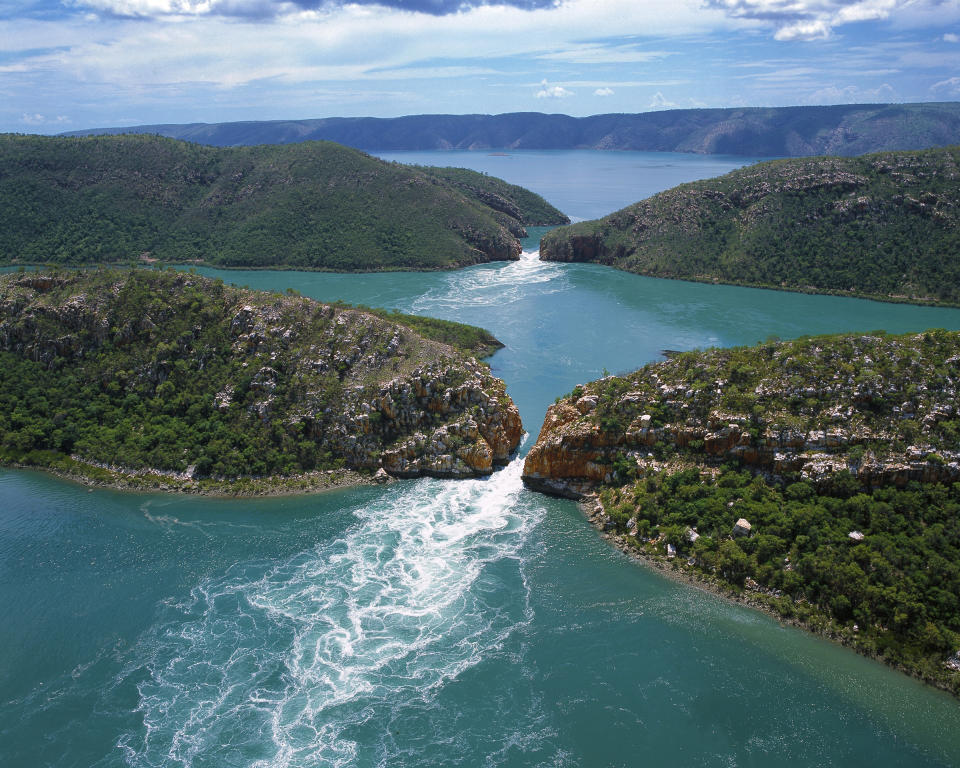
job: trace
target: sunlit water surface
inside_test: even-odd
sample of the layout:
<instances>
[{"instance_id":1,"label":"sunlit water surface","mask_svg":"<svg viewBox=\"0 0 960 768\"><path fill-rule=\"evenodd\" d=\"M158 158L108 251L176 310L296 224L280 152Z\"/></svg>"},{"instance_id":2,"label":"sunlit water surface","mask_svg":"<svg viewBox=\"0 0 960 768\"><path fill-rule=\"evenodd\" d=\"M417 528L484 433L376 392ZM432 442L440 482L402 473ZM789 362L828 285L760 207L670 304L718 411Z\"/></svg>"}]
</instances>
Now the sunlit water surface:
<instances>
[{"instance_id":1,"label":"sunlit water surface","mask_svg":"<svg viewBox=\"0 0 960 768\"><path fill-rule=\"evenodd\" d=\"M516 461L489 479L455 482L427 479L296 498L215 500L89 490L36 473L0 469L0 757L4 766L700 766L960 766L960 704L872 661L712 596L665 580L609 548L585 522L575 504L525 491ZM507 345L490 362L520 407L526 428L535 436L548 403L580 382L658 359L660 351L845 330L960 328L960 311L647 279L595 266L544 264L530 241L522 260L447 273L354 275L203 270L232 282L449 318L485 326Z\"/></svg>"}]
</instances>

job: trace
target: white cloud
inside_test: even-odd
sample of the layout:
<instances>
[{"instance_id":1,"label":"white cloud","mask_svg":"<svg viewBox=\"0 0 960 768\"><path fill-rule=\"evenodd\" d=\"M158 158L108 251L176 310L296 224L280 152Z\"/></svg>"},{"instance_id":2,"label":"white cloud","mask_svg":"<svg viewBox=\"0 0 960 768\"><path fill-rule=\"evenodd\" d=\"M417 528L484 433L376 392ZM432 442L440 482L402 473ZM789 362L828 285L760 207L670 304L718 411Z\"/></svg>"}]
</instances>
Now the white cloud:
<instances>
[{"instance_id":1,"label":"white cloud","mask_svg":"<svg viewBox=\"0 0 960 768\"><path fill-rule=\"evenodd\" d=\"M614 95L614 90L608 87L597 88L594 92L595 96L605 97Z\"/></svg>"},{"instance_id":2,"label":"white cloud","mask_svg":"<svg viewBox=\"0 0 960 768\"><path fill-rule=\"evenodd\" d=\"M813 20L809 21L798 22L784 26L778 29L774 36L776 40L784 41L801 40L808 41L826 38L830 36L831 28L825 20Z\"/></svg>"},{"instance_id":3,"label":"white cloud","mask_svg":"<svg viewBox=\"0 0 960 768\"><path fill-rule=\"evenodd\" d=\"M662 109L673 108L678 105L674 102L667 100L661 92L657 91L654 95L649 105L650 109Z\"/></svg>"},{"instance_id":4,"label":"white cloud","mask_svg":"<svg viewBox=\"0 0 960 768\"><path fill-rule=\"evenodd\" d=\"M63 115L58 115L54 117L48 117L42 114L36 113L22 113L20 120L21 123L32 126L55 125L60 125L71 122L69 118Z\"/></svg>"},{"instance_id":5,"label":"white cloud","mask_svg":"<svg viewBox=\"0 0 960 768\"><path fill-rule=\"evenodd\" d=\"M941 14L941 25L960 15L960 4L955 0L705 0L706 6L724 11L731 18L751 21L775 28L774 38L781 41L811 41L830 37L836 27L868 21L889 20L897 26L930 25Z\"/></svg>"},{"instance_id":6,"label":"white cloud","mask_svg":"<svg viewBox=\"0 0 960 768\"><path fill-rule=\"evenodd\" d=\"M544 57L558 63L567 59L615 63L640 63L669 54L616 45L606 55L601 44L580 44L586 29L596 39L620 37L631 32L663 37L694 34L729 25L720 12L702 9L698 0L649 0L639 6L631 0L567 0L556 8L527 11L508 6L488 5L440 17L378 6L345 5L324 10L292 11L259 24L201 14L207 0L95 0L103 10L171 14L151 23L133 19L103 18L88 22L77 16L53 25L39 20L0 20L0 34L9 65L76 78L84 82L111 83L143 88L174 83L205 83L227 88L276 77L286 83L340 80L401 79L404 73L390 70L449 59L461 61L467 56L482 65L502 57ZM61 48L55 55L30 56L30 50ZM18 61L8 58L19 50L26 56ZM187 23L185 9L195 12Z\"/></svg>"},{"instance_id":7,"label":"white cloud","mask_svg":"<svg viewBox=\"0 0 960 768\"><path fill-rule=\"evenodd\" d=\"M960 95L960 77L951 77L951 78L937 82L931 86L930 90L934 93L951 96L956 96Z\"/></svg>"},{"instance_id":8,"label":"white cloud","mask_svg":"<svg viewBox=\"0 0 960 768\"><path fill-rule=\"evenodd\" d=\"M298 8L293 2L271 2L271 0L72 0L71 5L121 16L147 18L176 17L190 17L214 15L241 16L261 18L288 13Z\"/></svg>"},{"instance_id":9,"label":"white cloud","mask_svg":"<svg viewBox=\"0 0 960 768\"><path fill-rule=\"evenodd\" d=\"M885 83L875 88L866 89L851 85L843 87L829 86L814 91L802 100L804 104L823 105L875 102L880 103L895 101L898 96L891 85Z\"/></svg>"},{"instance_id":10,"label":"white cloud","mask_svg":"<svg viewBox=\"0 0 960 768\"><path fill-rule=\"evenodd\" d=\"M610 64L641 63L658 60L670 56L670 52L657 50L651 51L643 51L632 45L621 45L575 44L563 50L540 54L536 57L542 60L559 61L576 64Z\"/></svg>"},{"instance_id":11,"label":"white cloud","mask_svg":"<svg viewBox=\"0 0 960 768\"><path fill-rule=\"evenodd\" d=\"M545 78L541 83L541 89L535 93L535 98L540 99L562 99L574 95L573 92L559 85L550 86Z\"/></svg>"},{"instance_id":12,"label":"white cloud","mask_svg":"<svg viewBox=\"0 0 960 768\"><path fill-rule=\"evenodd\" d=\"M960 35L953 33L945 33L942 38L944 42L952 43L956 43L960 42Z\"/></svg>"}]
</instances>

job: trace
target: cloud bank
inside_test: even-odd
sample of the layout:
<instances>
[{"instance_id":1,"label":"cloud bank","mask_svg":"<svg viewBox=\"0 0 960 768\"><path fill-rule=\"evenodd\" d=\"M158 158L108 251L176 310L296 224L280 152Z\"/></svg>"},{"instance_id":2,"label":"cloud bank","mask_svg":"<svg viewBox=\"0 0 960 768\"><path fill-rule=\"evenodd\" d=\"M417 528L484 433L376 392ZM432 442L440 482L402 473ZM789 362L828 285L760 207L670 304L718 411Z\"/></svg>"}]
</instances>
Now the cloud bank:
<instances>
[{"instance_id":1,"label":"cloud bank","mask_svg":"<svg viewBox=\"0 0 960 768\"><path fill-rule=\"evenodd\" d=\"M354 115L531 111L560 100L567 114L591 114L602 97L605 110L629 112L682 106L777 105L861 100L945 98L953 93L952 79L960 69L960 0L644 0L368 0L22 0L0 0L0 129L15 130L29 123L55 131L50 115L69 115L73 126Z\"/></svg>"},{"instance_id":2,"label":"cloud bank","mask_svg":"<svg viewBox=\"0 0 960 768\"><path fill-rule=\"evenodd\" d=\"M72 0L73 5L92 9L120 17L149 18L203 16L218 16L263 19L282 16L301 11L314 11L333 12L347 5L384 7L407 12L440 16L464 12L477 7L492 5L507 6L524 10L552 8L559 4L559 0L353 0L345 3L341 0Z\"/></svg>"}]
</instances>

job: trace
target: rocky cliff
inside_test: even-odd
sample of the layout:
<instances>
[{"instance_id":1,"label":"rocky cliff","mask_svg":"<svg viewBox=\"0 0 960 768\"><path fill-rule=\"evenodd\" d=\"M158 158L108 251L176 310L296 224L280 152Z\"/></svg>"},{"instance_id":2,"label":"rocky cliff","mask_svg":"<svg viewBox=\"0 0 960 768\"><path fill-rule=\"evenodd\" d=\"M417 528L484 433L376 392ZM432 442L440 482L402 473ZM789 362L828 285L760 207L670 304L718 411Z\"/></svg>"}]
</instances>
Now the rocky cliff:
<instances>
[{"instance_id":1,"label":"rocky cliff","mask_svg":"<svg viewBox=\"0 0 960 768\"><path fill-rule=\"evenodd\" d=\"M821 158L773 161L744 168L714 179L678 186L601 219L552 230L541 240L541 259L555 261L596 262L644 275L926 303L960 304L960 264L953 256L960 247L960 149L954 147L920 152L886 153L853 158Z\"/></svg>"},{"instance_id":2,"label":"rocky cliff","mask_svg":"<svg viewBox=\"0 0 960 768\"><path fill-rule=\"evenodd\" d=\"M955 400L960 381L960 333L934 331L915 335L841 335L735 349L685 353L622 377L609 377L579 387L549 409L535 445L525 459L524 482L536 489L577 498L604 484L618 484L669 468L694 465L713 466L734 462L773 479L807 479L826 488L842 473L854 477L865 488L921 482L952 482L960 480L960 417Z\"/></svg>"},{"instance_id":3,"label":"rocky cliff","mask_svg":"<svg viewBox=\"0 0 960 768\"><path fill-rule=\"evenodd\" d=\"M467 477L489 473L515 450L523 433L518 411L488 367L464 352L414 331L396 313L383 317L347 307L326 305L296 296L238 290L191 274L135 271L74 274L27 273L0 277L0 452L7 461L56 465L60 458L125 469L145 468L182 474L193 479L292 474L341 468L413 476ZM468 336L468 327L409 318L433 335Z\"/></svg>"}]
</instances>

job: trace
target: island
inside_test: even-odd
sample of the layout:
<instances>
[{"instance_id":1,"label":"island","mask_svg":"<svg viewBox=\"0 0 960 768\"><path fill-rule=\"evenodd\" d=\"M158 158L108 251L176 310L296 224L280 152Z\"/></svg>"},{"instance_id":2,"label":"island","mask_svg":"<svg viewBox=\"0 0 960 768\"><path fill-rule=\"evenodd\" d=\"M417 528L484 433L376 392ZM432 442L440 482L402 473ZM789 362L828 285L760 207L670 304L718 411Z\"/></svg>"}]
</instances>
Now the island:
<instances>
[{"instance_id":1,"label":"island","mask_svg":"<svg viewBox=\"0 0 960 768\"><path fill-rule=\"evenodd\" d=\"M0 264L191 263L240 268L280 268L361 271L405 269L449 269L495 260L518 259L527 226L569 223L569 219L533 192L469 170L417 168L381 161L362 152L329 142L312 142L281 146L215 148L143 134L78 138L0 135Z\"/></svg>"},{"instance_id":2,"label":"island","mask_svg":"<svg viewBox=\"0 0 960 768\"><path fill-rule=\"evenodd\" d=\"M579 386L550 407L536 442L526 457L522 479L530 488L584 500L590 518L623 549L660 565L669 573L694 580L832 638L960 695L960 414L960 332L935 331L897 336L879 332L803 338L788 342L769 341L755 346L674 353L667 360L621 376L610 376Z\"/></svg>"},{"instance_id":3,"label":"island","mask_svg":"<svg viewBox=\"0 0 960 768\"><path fill-rule=\"evenodd\" d=\"M486 331L457 323L313 301L296 295L248 291L185 272L147 269L94 269L12 273L0 276L0 463L40 467L96 484L207 493L244 494L304 491L395 477L429 476L459 478L482 476L508 461L523 433L520 416L505 387L475 355L486 355L501 345Z\"/></svg>"},{"instance_id":4,"label":"island","mask_svg":"<svg viewBox=\"0 0 960 768\"><path fill-rule=\"evenodd\" d=\"M888 152L853 158L823 157L772 161L740 169L717 178L678 186L599 219L552 230L541 241L541 259L553 261L600 263L642 275L929 304L960 305L960 146L912 152Z\"/></svg>"}]
</instances>

